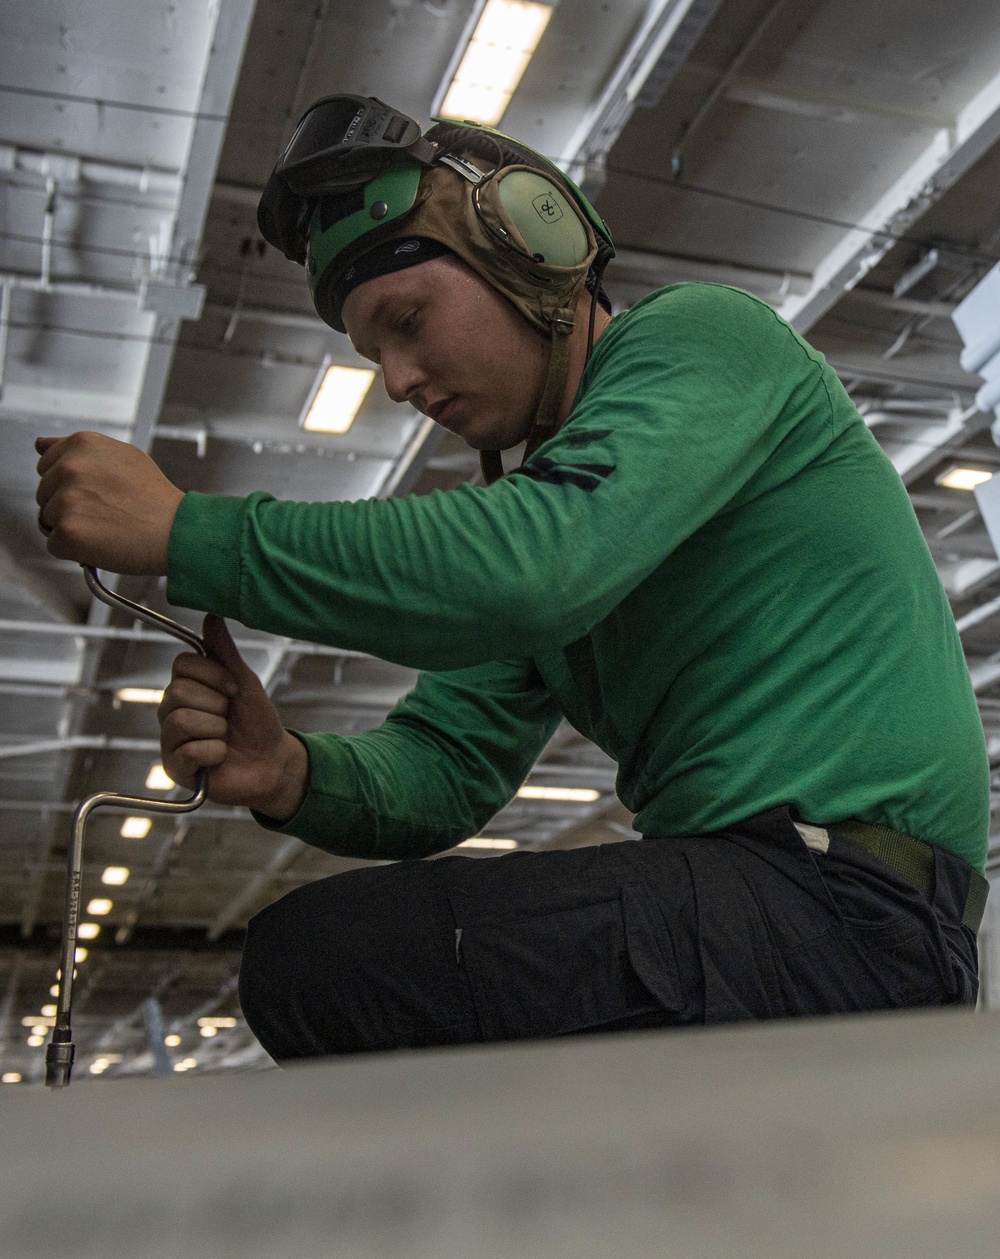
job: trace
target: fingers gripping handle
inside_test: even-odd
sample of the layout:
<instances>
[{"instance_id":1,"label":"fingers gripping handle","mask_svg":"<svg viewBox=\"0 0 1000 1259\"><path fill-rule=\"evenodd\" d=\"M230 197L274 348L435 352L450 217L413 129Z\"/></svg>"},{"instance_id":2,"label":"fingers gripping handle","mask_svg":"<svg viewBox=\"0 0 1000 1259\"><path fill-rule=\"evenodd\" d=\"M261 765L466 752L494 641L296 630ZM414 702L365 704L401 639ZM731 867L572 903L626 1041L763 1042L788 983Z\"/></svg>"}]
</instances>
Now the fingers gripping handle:
<instances>
[{"instance_id":1,"label":"fingers gripping handle","mask_svg":"<svg viewBox=\"0 0 1000 1259\"><path fill-rule=\"evenodd\" d=\"M80 907L85 824L92 812L101 807L140 809L147 812L177 814L190 812L198 808L206 799L208 771L204 769L198 773L195 793L187 800L172 801L131 796L110 792L99 792L82 801L74 814L68 859L67 880L56 1019L51 1040L47 1047L45 1082L48 1087L66 1087L70 1081L75 1050L71 1029L71 1011L75 960ZM206 654L203 641L197 633L165 616L121 596L105 587L93 568L84 568L86 582L94 596L110 606L127 612L153 627L169 633L202 655Z\"/></svg>"}]
</instances>

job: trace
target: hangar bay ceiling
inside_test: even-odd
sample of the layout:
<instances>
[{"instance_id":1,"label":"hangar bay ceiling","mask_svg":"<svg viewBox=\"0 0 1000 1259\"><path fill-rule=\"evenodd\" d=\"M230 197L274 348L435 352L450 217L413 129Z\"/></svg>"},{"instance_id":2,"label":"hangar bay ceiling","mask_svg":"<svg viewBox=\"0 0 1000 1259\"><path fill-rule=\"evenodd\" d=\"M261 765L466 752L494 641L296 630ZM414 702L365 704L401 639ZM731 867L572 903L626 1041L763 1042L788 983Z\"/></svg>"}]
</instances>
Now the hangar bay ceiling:
<instances>
[{"instance_id":1,"label":"hangar bay ceiling","mask_svg":"<svg viewBox=\"0 0 1000 1259\"><path fill-rule=\"evenodd\" d=\"M168 0L135 7L90 0L0 0L0 483L0 1071L39 1080L42 1036L55 973L69 820L74 802L97 789L140 791L158 751L154 706L118 699L122 687L162 687L175 647L91 600L78 568L49 558L35 526L33 436L93 429L143 446L182 489L331 501L446 489L477 474L474 454L374 388L346 435L305 433L298 420L323 365L358 366L350 345L312 314L301 272L259 241L254 207L275 155L307 102L335 91L378 95L425 122L474 6L470 0ZM992 754L1000 759L1000 565L970 493L939 484L953 464L996 469L1000 454L972 400L981 381L963 370L951 311L1000 257L1000 29L992 0L560 0L501 126L554 158L591 193L620 245L607 284L619 308L666 283L692 279L738 285L766 299L827 355L905 482L961 628ZM91 825L83 897L113 902L79 967L75 1022L79 1076L267 1065L240 1018L234 989L242 930L251 914L287 889L352 864L258 829L245 813L212 805L178 821L155 817L143 837L122 837L122 818L105 813ZM236 629L238 639L291 727L350 733L375 726L414 678L408 670L356 654ZM529 785L590 788L596 801L515 800L486 831L532 849L623 838L629 817L614 801L614 764L565 726L531 774ZM121 593L165 609L160 583L126 578ZM129 870L125 883L102 883L108 869Z\"/></svg>"}]
</instances>

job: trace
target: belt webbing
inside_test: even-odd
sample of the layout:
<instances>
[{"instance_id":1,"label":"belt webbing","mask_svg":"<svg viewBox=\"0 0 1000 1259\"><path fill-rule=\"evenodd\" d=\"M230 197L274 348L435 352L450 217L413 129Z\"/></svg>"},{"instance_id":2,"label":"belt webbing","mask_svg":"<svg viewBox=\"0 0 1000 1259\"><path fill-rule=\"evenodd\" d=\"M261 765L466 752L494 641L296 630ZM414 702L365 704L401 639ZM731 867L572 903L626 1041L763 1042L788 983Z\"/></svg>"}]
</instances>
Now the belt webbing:
<instances>
[{"instance_id":1,"label":"belt webbing","mask_svg":"<svg viewBox=\"0 0 1000 1259\"><path fill-rule=\"evenodd\" d=\"M934 891L934 853L931 845L884 826L864 822L853 819L827 827L859 843L888 866L930 900ZM961 923L977 933L984 913L990 884L980 873L970 867L971 880Z\"/></svg>"}]
</instances>

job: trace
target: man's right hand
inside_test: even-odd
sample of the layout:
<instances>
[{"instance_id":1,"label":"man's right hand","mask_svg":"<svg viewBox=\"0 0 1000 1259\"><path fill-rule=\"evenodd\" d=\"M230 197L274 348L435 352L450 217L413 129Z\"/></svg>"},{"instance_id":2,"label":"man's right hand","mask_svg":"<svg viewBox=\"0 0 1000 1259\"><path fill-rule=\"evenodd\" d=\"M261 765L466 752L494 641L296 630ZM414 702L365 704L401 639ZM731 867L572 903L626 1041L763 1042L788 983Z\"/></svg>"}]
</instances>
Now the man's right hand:
<instances>
[{"instance_id":1,"label":"man's right hand","mask_svg":"<svg viewBox=\"0 0 1000 1259\"><path fill-rule=\"evenodd\" d=\"M283 728L279 715L256 676L239 655L223 619L210 614L205 617L203 631L208 658L186 652L175 659L171 680L158 710L164 769L173 780L192 789L198 769L210 767L208 798L218 803L250 807L281 823L292 817L302 802L308 779L308 756L302 743Z\"/></svg>"}]
</instances>

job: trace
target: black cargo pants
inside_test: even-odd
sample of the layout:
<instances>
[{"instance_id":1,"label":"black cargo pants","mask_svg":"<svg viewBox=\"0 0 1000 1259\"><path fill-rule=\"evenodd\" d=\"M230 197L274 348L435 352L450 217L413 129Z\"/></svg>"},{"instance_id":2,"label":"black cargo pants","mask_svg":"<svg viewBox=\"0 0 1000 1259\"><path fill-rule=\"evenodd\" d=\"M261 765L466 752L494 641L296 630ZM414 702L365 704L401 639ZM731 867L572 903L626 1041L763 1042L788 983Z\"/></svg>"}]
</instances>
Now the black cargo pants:
<instances>
[{"instance_id":1,"label":"black cargo pants","mask_svg":"<svg viewBox=\"0 0 1000 1259\"><path fill-rule=\"evenodd\" d=\"M854 841L831 831L828 852L807 849L788 809L778 807L716 835L626 842L566 851L517 854L485 860L451 857L360 869L302 886L258 914L249 925L240 980L240 999L248 1023L266 1050L277 1060L329 1054L835 1013L975 1003L978 985L975 936L960 924L969 882L969 866L936 848L936 887L930 902Z\"/></svg>"}]
</instances>

